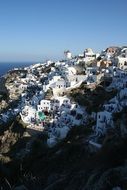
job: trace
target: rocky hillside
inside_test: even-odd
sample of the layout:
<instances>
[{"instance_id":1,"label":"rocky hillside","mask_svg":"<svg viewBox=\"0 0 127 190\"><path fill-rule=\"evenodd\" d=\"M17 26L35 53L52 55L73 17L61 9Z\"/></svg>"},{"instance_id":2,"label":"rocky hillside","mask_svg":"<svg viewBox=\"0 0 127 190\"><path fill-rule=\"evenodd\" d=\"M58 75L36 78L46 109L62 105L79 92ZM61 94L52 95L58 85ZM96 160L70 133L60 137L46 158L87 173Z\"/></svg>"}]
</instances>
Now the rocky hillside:
<instances>
[{"instance_id":1,"label":"rocky hillside","mask_svg":"<svg viewBox=\"0 0 127 190\"><path fill-rule=\"evenodd\" d=\"M0 103L5 100L7 101L9 96L9 94L5 84L6 84L6 80L4 78L0 78ZM0 106L1 108L1 104Z\"/></svg>"},{"instance_id":2,"label":"rocky hillside","mask_svg":"<svg viewBox=\"0 0 127 190\"><path fill-rule=\"evenodd\" d=\"M104 85L99 85L93 89L92 90L87 87L83 82L79 88L72 89L68 94L72 99L73 100L79 104L79 105L84 106L85 106L88 113L94 112L98 112L101 108L104 103L105 102L106 102L111 99L117 94L117 90L115 90L115 89L109 92L107 92L103 86Z\"/></svg>"},{"instance_id":3,"label":"rocky hillside","mask_svg":"<svg viewBox=\"0 0 127 190\"><path fill-rule=\"evenodd\" d=\"M46 134L40 135L32 141L30 152L24 157L18 157L16 156L19 151L26 146L27 140L25 141L24 131L25 131L23 126L19 119L11 124L7 130L1 132L1 147L2 155L1 153L0 174L0 178L1 182L0 185L2 189L16 189L43 190L107 190L111 190L115 187L121 187L121 189L126 190L127 188L127 162L126 164L127 156L127 140L126 136L118 135L117 131L114 133L106 136L104 141L103 146L97 153L93 152L91 148L87 143L87 136L91 133L91 129L86 127L76 127L71 130L66 138L61 142L54 147L49 149L46 144ZM4 133L4 139L2 138Z\"/></svg>"},{"instance_id":4,"label":"rocky hillside","mask_svg":"<svg viewBox=\"0 0 127 190\"><path fill-rule=\"evenodd\" d=\"M88 124L84 126L74 127L70 130L66 138L51 149L47 147L47 132L39 134L34 137L35 138L26 135L26 127L19 116L14 120L10 121L8 124L0 126L0 187L4 190L44 190L127 190L127 123L127 118L126 120L127 111L126 106L122 111L113 115L115 127L113 129L100 139L102 143L102 147L97 151L88 143L88 139L92 131L92 125ZM85 83L81 87L72 90L69 95L78 103L87 107L87 111L90 112L94 110L96 112L100 109L104 102L114 97L117 91L106 92L102 85L94 90L90 90L85 87Z\"/></svg>"}]
</instances>

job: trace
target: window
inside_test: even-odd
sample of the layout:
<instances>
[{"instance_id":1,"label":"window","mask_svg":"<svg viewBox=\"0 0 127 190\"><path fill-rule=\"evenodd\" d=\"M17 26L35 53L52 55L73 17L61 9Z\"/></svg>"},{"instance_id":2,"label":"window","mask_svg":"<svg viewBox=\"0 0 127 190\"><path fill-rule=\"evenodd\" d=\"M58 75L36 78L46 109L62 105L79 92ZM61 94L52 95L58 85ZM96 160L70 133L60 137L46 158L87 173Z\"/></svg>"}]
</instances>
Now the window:
<instances>
[{"instance_id":1,"label":"window","mask_svg":"<svg viewBox=\"0 0 127 190\"><path fill-rule=\"evenodd\" d=\"M127 62L125 60L124 65L125 66L127 66Z\"/></svg>"}]
</instances>

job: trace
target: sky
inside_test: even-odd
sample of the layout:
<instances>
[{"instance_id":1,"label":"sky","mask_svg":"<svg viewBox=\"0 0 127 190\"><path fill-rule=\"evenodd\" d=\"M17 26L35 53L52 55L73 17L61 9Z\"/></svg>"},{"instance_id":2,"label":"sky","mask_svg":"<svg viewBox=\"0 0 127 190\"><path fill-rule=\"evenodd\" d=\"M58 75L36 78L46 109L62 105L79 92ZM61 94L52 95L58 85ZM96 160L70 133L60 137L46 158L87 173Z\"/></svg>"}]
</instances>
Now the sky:
<instances>
[{"instance_id":1,"label":"sky","mask_svg":"<svg viewBox=\"0 0 127 190\"><path fill-rule=\"evenodd\" d=\"M112 45L127 45L127 0L58 0L0 0L0 61L10 62L15 61L23 62L28 61L41 61L47 59L59 59L63 57L64 50L70 50L74 56L83 52L87 48L92 48L96 52L100 51Z\"/></svg>"}]
</instances>

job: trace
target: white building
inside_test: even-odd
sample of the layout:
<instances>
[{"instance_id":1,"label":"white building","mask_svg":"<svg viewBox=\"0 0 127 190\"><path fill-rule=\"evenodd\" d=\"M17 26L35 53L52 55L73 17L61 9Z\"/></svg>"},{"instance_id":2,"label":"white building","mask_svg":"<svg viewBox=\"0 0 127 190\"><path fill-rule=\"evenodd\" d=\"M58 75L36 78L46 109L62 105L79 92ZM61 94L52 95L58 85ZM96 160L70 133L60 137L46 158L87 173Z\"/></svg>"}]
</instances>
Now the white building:
<instances>
[{"instance_id":1,"label":"white building","mask_svg":"<svg viewBox=\"0 0 127 190\"><path fill-rule=\"evenodd\" d=\"M53 88L53 95L55 96L59 95L58 96L64 95L64 94L66 91L66 81L65 80L61 78L62 79L60 79L55 82L55 86Z\"/></svg>"},{"instance_id":2,"label":"white building","mask_svg":"<svg viewBox=\"0 0 127 190\"><path fill-rule=\"evenodd\" d=\"M32 108L34 107L29 106L25 106L21 113L20 112L21 117L25 124L26 123L31 123L31 119L35 119L36 117L36 109Z\"/></svg>"},{"instance_id":3,"label":"white building","mask_svg":"<svg viewBox=\"0 0 127 190\"><path fill-rule=\"evenodd\" d=\"M106 111L113 113L121 111L121 109L122 109L120 105L115 103L111 103L109 104L105 104L104 107Z\"/></svg>"},{"instance_id":4,"label":"white building","mask_svg":"<svg viewBox=\"0 0 127 190\"><path fill-rule=\"evenodd\" d=\"M60 107L60 101L58 99L55 99L51 100L51 106L53 111L58 111Z\"/></svg>"},{"instance_id":5,"label":"white building","mask_svg":"<svg viewBox=\"0 0 127 190\"><path fill-rule=\"evenodd\" d=\"M126 70L127 68L127 57L118 57L118 67L123 70Z\"/></svg>"},{"instance_id":6,"label":"white building","mask_svg":"<svg viewBox=\"0 0 127 190\"><path fill-rule=\"evenodd\" d=\"M75 67L67 67L68 73L68 75L76 75L77 71Z\"/></svg>"},{"instance_id":7,"label":"white building","mask_svg":"<svg viewBox=\"0 0 127 190\"><path fill-rule=\"evenodd\" d=\"M101 111L103 112L98 112L97 114L97 118L96 129L95 129L97 134L100 135L102 134L103 136L105 134L109 126L112 125L112 113L107 111Z\"/></svg>"},{"instance_id":8,"label":"white building","mask_svg":"<svg viewBox=\"0 0 127 190\"><path fill-rule=\"evenodd\" d=\"M49 100L44 100L46 99L40 101L40 105L37 106L38 111L43 111L44 110L49 112L51 109L51 101Z\"/></svg>"},{"instance_id":9,"label":"white building","mask_svg":"<svg viewBox=\"0 0 127 190\"><path fill-rule=\"evenodd\" d=\"M68 59L72 59L72 55L70 51L69 50L64 52L66 58Z\"/></svg>"},{"instance_id":10,"label":"white building","mask_svg":"<svg viewBox=\"0 0 127 190\"><path fill-rule=\"evenodd\" d=\"M125 88L121 90L119 94L120 99L125 98L127 98L127 88Z\"/></svg>"},{"instance_id":11,"label":"white building","mask_svg":"<svg viewBox=\"0 0 127 190\"><path fill-rule=\"evenodd\" d=\"M66 137L69 130L70 129L66 126L65 126L61 128L56 128L57 135L59 139L64 139Z\"/></svg>"},{"instance_id":12,"label":"white building","mask_svg":"<svg viewBox=\"0 0 127 190\"><path fill-rule=\"evenodd\" d=\"M67 75L66 77L70 88L71 87L72 87L82 81L82 82L86 80L87 79L87 75Z\"/></svg>"},{"instance_id":13,"label":"white building","mask_svg":"<svg viewBox=\"0 0 127 190\"><path fill-rule=\"evenodd\" d=\"M34 95L29 102L32 106L34 106L38 105L39 101L38 97L35 95Z\"/></svg>"},{"instance_id":14,"label":"white building","mask_svg":"<svg viewBox=\"0 0 127 190\"><path fill-rule=\"evenodd\" d=\"M55 84L55 87L58 88L64 88L65 90L66 86L66 81L65 80L61 78L62 79L58 79Z\"/></svg>"},{"instance_id":15,"label":"white building","mask_svg":"<svg viewBox=\"0 0 127 190\"><path fill-rule=\"evenodd\" d=\"M87 62L94 60L96 58L96 54L92 52L94 51L90 48L86 48L88 49L85 49L84 54L85 57L84 61Z\"/></svg>"},{"instance_id":16,"label":"white building","mask_svg":"<svg viewBox=\"0 0 127 190\"><path fill-rule=\"evenodd\" d=\"M121 55L124 55L122 56L127 57L127 47L123 47L121 51Z\"/></svg>"},{"instance_id":17,"label":"white building","mask_svg":"<svg viewBox=\"0 0 127 190\"><path fill-rule=\"evenodd\" d=\"M27 84L22 84L18 87L22 90L26 90L28 86Z\"/></svg>"}]
</instances>

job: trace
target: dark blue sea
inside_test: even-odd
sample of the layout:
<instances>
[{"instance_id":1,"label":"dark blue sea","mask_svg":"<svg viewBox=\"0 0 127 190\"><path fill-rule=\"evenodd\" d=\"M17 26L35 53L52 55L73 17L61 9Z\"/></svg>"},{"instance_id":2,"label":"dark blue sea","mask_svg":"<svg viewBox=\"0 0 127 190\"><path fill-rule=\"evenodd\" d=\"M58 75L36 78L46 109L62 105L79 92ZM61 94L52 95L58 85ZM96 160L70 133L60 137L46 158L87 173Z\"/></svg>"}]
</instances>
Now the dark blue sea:
<instances>
[{"instance_id":1,"label":"dark blue sea","mask_svg":"<svg viewBox=\"0 0 127 190\"><path fill-rule=\"evenodd\" d=\"M0 76L4 75L5 74L10 70L14 69L15 68L19 68L19 67L23 68L23 67L32 65L34 63L29 62L17 63L19 62L15 63L11 63L7 62L9 63L4 63L0 62Z\"/></svg>"}]
</instances>

